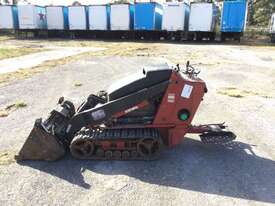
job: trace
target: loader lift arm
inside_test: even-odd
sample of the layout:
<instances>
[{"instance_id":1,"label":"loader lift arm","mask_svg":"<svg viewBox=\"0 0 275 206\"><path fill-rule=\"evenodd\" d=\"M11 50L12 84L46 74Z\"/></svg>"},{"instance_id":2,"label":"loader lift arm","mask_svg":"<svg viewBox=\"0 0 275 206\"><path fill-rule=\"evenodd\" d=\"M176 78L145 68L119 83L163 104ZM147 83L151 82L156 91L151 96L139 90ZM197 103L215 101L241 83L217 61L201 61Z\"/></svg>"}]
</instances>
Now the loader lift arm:
<instances>
[{"instance_id":1,"label":"loader lift arm","mask_svg":"<svg viewBox=\"0 0 275 206\"><path fill-rule=\"evenodd\" d=\"M137 105L158 95L164 93L170 81L164 81L164 82L148 88L139 91L134 93L106 103L97 107L81 112L75 115L70 121L66 130L67 135L66 135L69 139L73 137L75 133L81 129L81 128L89 125L93 125L93 126L102 124L102 123L107 121L115 115ZM138 109L140 108L135 108Z\"/></svg>"}]
</instances>

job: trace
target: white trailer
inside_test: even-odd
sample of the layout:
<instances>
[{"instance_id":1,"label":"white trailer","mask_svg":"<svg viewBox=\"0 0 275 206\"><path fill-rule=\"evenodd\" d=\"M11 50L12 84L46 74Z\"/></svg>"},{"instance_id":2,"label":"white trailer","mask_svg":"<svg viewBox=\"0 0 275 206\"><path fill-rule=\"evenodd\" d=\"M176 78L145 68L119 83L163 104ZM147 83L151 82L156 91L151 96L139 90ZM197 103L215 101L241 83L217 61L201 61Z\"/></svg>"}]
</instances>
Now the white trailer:
<instances>
[{"instance_id":1,"label":"white trailer","mask_svg":"<svg viewBox=\"0 0 275 206\"><path fill-rule=\"evenodd\" d=\"M188 23L190 10L190 6L188 3L180 2L168 2L163 4L163 9L162 26L162 30L169 31L187 31L188 27Z\"/></svg>"},{"instance_id":2,"label":"white trailer","mask_svg":"<svg viewBox=\"0 0 275 206\"><path fill-rule=\"evenodd\" d=\"M22 29L46 29L46 12L45 7L38 6L34 5L18 5L18 12L19 28Z\"/></svg>"},{"instance_id":3,"label":"white trailer","mask_svg":"<svg viewBox=\"0 0 275 206\"><path fill-rule=\"evenodd\" d=\"M107 30L108 28L108 18L107 5L93 5L89 6L89 29L92 30Z\"/></svg>"},{"instance_id":4,"label":"white trailer","mask_svg":"<svg viewBox=\"0 0 275 206\"><path fill-rule=\"evenodd\" d=\"M0 29L18 29L18 18L17 7L8 5L1 5L0 8Z\"/></svg>"},{"instance_id":5,"label":"white trailer","mask_svg":"<svg viewBox=\"0 0 275 206\"><path fill-rule=\"evenodd\" d=\"M128 30L132 29L133 13L133 8L131 4L111 4L110 19L110 29L113 30Z\"/></svg>"},{"instance_id":6,"label":"white trailer","mask_svg":"<svg viewBox=\"0 0 275 206\"><path fill-rule=\"evenodd\" d=\"M203 38L207 38L211 40L215 40L216 26L218 9L216 5L214 3L198 2L200 3L194 2L191 5L190 13L189 26L190 39L195 37L197 41L198 40L202 40Z\"/></svg>"},{"instance_id":7,"label":"white trailer","mask_svg":"<svg viewBox=\"0 0 275 206\"><path fill-rule=\"evenodd\" d=\"M274 12L271 18L270 27L271 41L271 42L275 43L275 14Z\"/></svg>"},{"instance_id":8,"label":"white trailer","mask_svg":"<svg viewBox=\"0 0 275 206\"><path fill-rule=\"evenodd\" d=\"M47 21L47 26L48 30L64 30L68 29L68 11L67 7L59 6L48 6L46 7Z\"/></svg>"},{"instance_id":9,"label":"white trailer","mask_svg":"<svg viewBox=\"0 0 275 206\"><path fill-rule=\"evenodd\" d=\"M88 25L87 10L88 9L84 6L69 6L68 9L69 27L70 30L86 30Z\"/></svg>"}]
</instances>

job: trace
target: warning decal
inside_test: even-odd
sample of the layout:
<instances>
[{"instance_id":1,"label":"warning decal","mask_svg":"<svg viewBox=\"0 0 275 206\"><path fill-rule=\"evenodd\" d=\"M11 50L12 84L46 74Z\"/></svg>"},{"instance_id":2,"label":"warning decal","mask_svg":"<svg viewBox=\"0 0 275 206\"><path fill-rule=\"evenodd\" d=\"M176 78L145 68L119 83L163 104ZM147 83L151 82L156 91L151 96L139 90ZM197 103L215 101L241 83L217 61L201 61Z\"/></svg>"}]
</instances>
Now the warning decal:
<instances>
[{"instance_id":1,"label":"warning decal","mask_svg":"<svg viewBox=\"0 0 275 206\"><path fill-rule=\"evenodd\" d=\"M186 84L185 84L182 91L181 96L184 98L188 98L186 99L190 98L193 88L193 86Z\"/></svg>"},{"instance_id":2,"label":"warning decal","mask_svg":"<svg viewBox=\"0 0 275 206\"><path fill-rule=\"evenodd\" d=\"M167 102L170 103L174 103L175 101L175 93L169 93L168 96Z\"/></svg>"}]
</instances>

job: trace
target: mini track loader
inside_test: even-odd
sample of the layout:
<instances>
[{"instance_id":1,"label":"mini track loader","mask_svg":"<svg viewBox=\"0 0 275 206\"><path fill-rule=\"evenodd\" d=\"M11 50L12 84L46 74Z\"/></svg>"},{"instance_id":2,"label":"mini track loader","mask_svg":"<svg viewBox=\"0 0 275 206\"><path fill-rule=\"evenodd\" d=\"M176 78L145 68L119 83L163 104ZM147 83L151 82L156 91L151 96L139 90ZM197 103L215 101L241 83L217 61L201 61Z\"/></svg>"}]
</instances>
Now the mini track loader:
<instances>
[{"instance_id":1,"label":"mini track loader","mask_svg":"<svg viewBox=\"0 0 275 206\"><path fill-rule=\"evenodd\" d=\"M73 103L65 100L62 96L58 102L58 108L52 111L46 120L37 119L33 128L30 134L16 158L18 160L49 160L51 161L60 159L69 149L73 157L80 159L112 160L110 159L123 160L134 159L151 160L157 158L162 150L167 147L171 147L179 144L184 136L188 133L194 133L199 134L203 143L218 144L225 144L237 138L232 132L225 130L225 124L212 124L195 126L191 124L192 120L207 89L205 82L197 76L199 74L188 62L185 70L181 71L178 65L174 69L169 67L153 69L149 68L145 68L139 73L122 80L114 84L106 91L102 91L97 95L92 94L76 110Z\"/></svg>"}]
</instances>

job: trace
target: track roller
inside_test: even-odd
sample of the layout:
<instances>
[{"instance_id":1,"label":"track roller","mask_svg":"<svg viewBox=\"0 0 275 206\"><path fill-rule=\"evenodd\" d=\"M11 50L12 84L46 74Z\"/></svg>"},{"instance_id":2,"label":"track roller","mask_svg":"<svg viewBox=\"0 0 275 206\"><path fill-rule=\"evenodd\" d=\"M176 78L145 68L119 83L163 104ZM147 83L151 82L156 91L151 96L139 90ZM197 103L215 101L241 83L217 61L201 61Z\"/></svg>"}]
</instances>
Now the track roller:
<instances>
[{"instance_id":1,"label":"track roller","mask_svg":"<svg viewBox=\"0 0 275 206\"><path fill-rule=\"evenodd\" d=\"M84 139L78 141L74 143L73 147L71 147L71 154L76 157L80 159L84 159L89 157L90 156L94 153L95 147L94 143L84 138Z\"/></svg>"},{"instance_id":2,"label":"track roller","mask_svg":"<svg viewBox=\"0 0 275 206\"><path fill-rule=\"evenodd\" d=\"M158 158L162 148L162 140L158 130L154 128L146 128L124 129L94 129L82 128L73 139L70 146L71 153L75 158L80 159L110 160L152 160Z\"/></svg>"}]
</instances>

